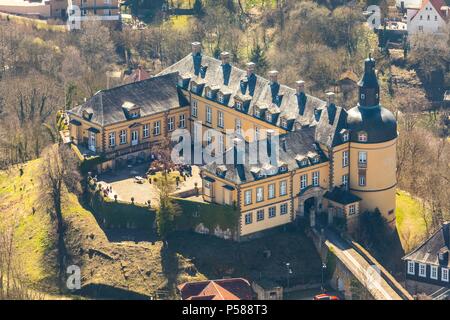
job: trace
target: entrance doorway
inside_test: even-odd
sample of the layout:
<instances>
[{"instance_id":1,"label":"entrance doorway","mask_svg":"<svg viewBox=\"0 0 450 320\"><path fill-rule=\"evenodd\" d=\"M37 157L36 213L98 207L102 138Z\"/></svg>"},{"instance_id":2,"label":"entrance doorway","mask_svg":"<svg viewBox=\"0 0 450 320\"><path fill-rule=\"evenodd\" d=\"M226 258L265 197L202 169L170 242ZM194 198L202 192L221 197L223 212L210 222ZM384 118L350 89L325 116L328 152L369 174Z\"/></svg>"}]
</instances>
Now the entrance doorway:
<instances>
[{"instance_id":1,"label":"entrance doorway","mask_svg":"<svg viewBox=\"0 0 450 320\"><path fill-rule=\"evenodd\" d=\"M315 197L310 197L304 201L304 217L308 219L309 219L311 211L311 209L315 209L316 202Z\"/></svg>"}]
</instances>

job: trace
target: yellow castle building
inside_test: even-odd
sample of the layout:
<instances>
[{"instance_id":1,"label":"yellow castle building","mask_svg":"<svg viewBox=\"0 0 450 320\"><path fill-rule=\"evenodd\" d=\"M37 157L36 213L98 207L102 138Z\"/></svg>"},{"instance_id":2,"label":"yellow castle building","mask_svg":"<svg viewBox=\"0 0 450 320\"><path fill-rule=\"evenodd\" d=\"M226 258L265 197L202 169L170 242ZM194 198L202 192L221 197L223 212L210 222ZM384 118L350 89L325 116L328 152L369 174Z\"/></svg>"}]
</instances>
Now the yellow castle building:
<instances>
[{"instance_id":1,"label":"yellow castle building","mask_svg":"<svg viewBox=\"0 0 450 320\"><path fill-rule=\"evenodd\" d=\"M338 218L345 220L350 231L355 227L361 211L378 209L391 224L395 219L396 149L397 132L396 121L391 112L379 105L379 87L375 72L375 61L369 57L365 62L365 71L359 83L359 104L348 111L334 104L334 93L328 93L326 102L305 93L305 82L299 80L293 89L278 82L278 72L270 71L267 79L255 74L255 63L248 63L245 71L230 64L230 54L224 51L218 60L201 53L201 43L192 43L192 53L154 77L146 80L98 92L83 104L69 111L71 140L88 155L101 154L104 160L99 166L99 170L113 169L125 161L135 158L148 159L152 145L171 135L177 129L184 129L196 137L203 137L202 146L216 145L214 155L219 154L223 161L206 161L201 162L202 194L205 201L232 207L241 212L237 238L249 238L265 230L303 219L314 227L318 222L329 223ZM257 157L256 161L247 161L262 150L268 155L267 159Z\"/></svg>"}]
</instances>

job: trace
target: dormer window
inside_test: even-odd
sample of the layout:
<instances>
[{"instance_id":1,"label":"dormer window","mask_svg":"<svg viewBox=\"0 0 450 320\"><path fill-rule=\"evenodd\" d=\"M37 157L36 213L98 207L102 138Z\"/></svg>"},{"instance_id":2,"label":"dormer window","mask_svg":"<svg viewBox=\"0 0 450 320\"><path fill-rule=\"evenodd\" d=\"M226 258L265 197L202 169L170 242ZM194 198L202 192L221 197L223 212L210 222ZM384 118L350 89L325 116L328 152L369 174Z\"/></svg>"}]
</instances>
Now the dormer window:
<instances>
[{"instance_id":1,"label":"dormer window","mask_svg":"<svg viewBox=\"0 0 450 320\"><path fill-rule=\"evenodd\" d=\"M83 118L87 120L90 120L92 118L93 112L90 110L84 110L82 114Z\"/></svg>"},{"instance_id":2,"label":"dormer window","mask_svg":"<svg viewBox=\"0 0 450 320\"><path fill-rule=\"evenodd\" d=\"M240 111L242 111L243 107L243 105L242 101L236 101L235 106L236 109Z\"/></svg>"},{"instance_id":3,"label":"dormer window","mask_svg":"<svg viewBox=\"0 0 450 320\"><path fill-rule=\"evenodd\" d=\"M260 118L261 116L261 112L259 108L255 108L255 112L254 113L255 117L256 117Z\"/></svg>"},{"instance_id":4,"label":"dormer window","mask_svg":"<svg viewBox=\"0 0 450 320\"><path fill-rule=\"evenodd\" d=\"M191 85L191 90L193 93L197 93L198 91L198 87L196 83L192 82Z\"/></svg>"},{"instance_id":5,"label":"dormer window","mask_svg":"<svg viewBox=\"0 0 450 320\"><path fill-rule=\"evenodd\" d=\"M281 173L284 173L288 171L288 167L287 164L283 163L284 164L280 164L279 168L279 172Z\"/></svg>"},{"instance_id":6,"label":"dormer window","mask_svg":"<svg viewBox=\"0 0 450 320\"><path fill-rule=\"evenodd\" d=\"M217 100L218 102L223 104L224 102L224 95L222 93L218 93L217 98Z\"/></svg>"},{"instance_id":7,"label":"dormer window","mask_svg":"<svg viewBox=\"0 0 450 320\"><path fill-rule=\"evenodd\" d=\"M213 91L212 90L208 90L207 93L207 97L210 99L214 98L213 97Z\"/></svg>"},{"instance_id":8,"label":"dormer window","mask_svg":"<svg viewBox=\"0 0 450 320\"><path fill-rule=\"evenodd\" d=\"M286 129L288 125L287 124L287 119L283 117L282 119L281 117L281 127L282 127Z\"/></svg>"},{"instance_id":9,"label":"dormer window","mask_svg":"<svg viewBox=\"0 0 450 320\"><path fill-rule=\"evenodd\" d=\"M122 107L127 118L130 119L134 119L140 117L140 107L135 105L133 102L125 101L122 105Z\"/></svg>"},{"instance_id":10,"label":"dormer window","mask_svg":"<svg viewBox=\"0 0 450 320\"><path fill-rule=\"evenodd\" d=\"M216 169L216 175L223 177L226 173L227 169L226 166L222 165L220 167L219 165Z\"/></svg>"},{"instance_id":11,"label":"dormer window","mask_svg":"<svg viewBox=\"0 0 450 320\"><path fill-rule=\"evenodd\" d=\"M272 114L270 112L266 112L266 118L265 116L266 120L266 121L271 122L272 122Z\"/></svg>"},{"instance_id":12,"label":"dormer window","mask_svg":"<svg viewBox=\"0 0 450 320\"><path fill-rule=\"evenodd\" d=\"M358 133L358 142L366 142L368 141L368 137L366 132L362 131Z\"/></svg>"},{"instance_id":13,"label":"dormer window","mask_svg":"<svg viewBox=\"0 0 450 320\"><path fill-rule=\"evenodd\" d=\"M348 142L349 140L349 131L346 129L342 129L340 133L341 133L341 137L343 142Z\"/></svg>"}]
</instances>

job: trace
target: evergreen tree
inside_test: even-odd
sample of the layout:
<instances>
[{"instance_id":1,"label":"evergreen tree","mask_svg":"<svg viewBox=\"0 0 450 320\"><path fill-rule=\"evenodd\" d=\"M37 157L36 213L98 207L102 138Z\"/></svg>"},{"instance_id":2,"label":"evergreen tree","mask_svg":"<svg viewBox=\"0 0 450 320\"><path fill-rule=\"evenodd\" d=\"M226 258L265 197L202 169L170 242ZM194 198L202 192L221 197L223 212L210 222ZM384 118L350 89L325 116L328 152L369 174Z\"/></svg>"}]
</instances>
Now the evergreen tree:
<instances>
[{"instance_id":1,"label":"evergreen tree","mask_svg":"<svg viewBox=\"0 0 450 320\"><path fill-rule=\"evenodd\" d=\"M256 65L257 70L259 73L263 73L269 68L268 63L264 51L258 43L252 50L250 54L250 61L254 62Z\"/></svg>"}]
</instances>

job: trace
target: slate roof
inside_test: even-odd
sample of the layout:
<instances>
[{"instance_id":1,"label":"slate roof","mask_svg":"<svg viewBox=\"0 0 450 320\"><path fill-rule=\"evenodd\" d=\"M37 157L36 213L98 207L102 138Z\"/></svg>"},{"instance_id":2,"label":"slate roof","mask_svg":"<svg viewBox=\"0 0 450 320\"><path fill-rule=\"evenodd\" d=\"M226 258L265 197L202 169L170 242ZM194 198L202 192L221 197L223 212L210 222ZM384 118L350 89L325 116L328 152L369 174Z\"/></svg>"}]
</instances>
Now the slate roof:
<instances>
[{"instance_id":1,"label":"slate roof","mask_svg":"<svg viewBox=\"0 0 450 320\"><path fill-rule=\"evenodd\" d=\"M92 112L91 122L103 126L128 120L122 107L125 102L130 102L140 108L140 113L141 117L165 111L171 109L189 105L189 103L180 90L176 86L178 76L177 73L168 73L164 75L116 87L106 90L102 90L98 92L84 103L68 111L68 113L82 117L84 110Z\"/></svg>"},{"instance_id":2,"label":"slate roof","mask_svg":"<svg viewBox=\"0 0 450 320\"><path fill-rule=\"evenodd\" d=\"M178 288L181 294L182 300L252 300L252 292L250 283L246 280L242 278L232 278L230 279L210 280L206 281L190 282L179 285Z\"/></svg>"},{"instance_id":3,"label":"slate roof","mask_svg":"<svg viewBox=\"0 0 450 320\"><path fill-rule=\"evenodd\" d=\"M324 195L324 198L328 199L335 202L346 205L348 204L357 202L362 200L361 198L342 188L336 187L334 187L331 191L327 191Z\"/></svg>"},{"instance_id":4,"label":"slate roof","mask_svg":"<svg viewBox=\"0 0 450 320\"><path fill-rule=\"evenodd\" d=\"M440 251L444 252L448 252L450 246L450 223L446 222L445 224L430 237L414 250L408 254L403 257L404 260L409 260L417 262L435 265L439 265L439 259L438 255ZM447 258L446 263L443 267L450 267L450 259Z\"/></svg>"},{"instance_id":5,"label":"slate roof","mask_svg":"<svg viewBox=\"0 0 450 320\"><path fill-rule=\"evenodd\" d=\"M289 171L300 168L300 166L296 158L299 155L308 156L309 153L317 153L320 158L319 164L329 160L317 145L314 138L315 127L309 127L298 131L288 133L280 136L280 146L278 149L278 164L285 163ZM252 171L253 168L261 168L268 164L258 161L258 164L249 164L249 156L251 149L249 143L245 143L245 159L244 164L227 164L219 165L214 162L203 165L204 170L216 176L216 170L219 166L227 168L224 175L220 175L219 177L237 184L252 182L258 179ZM230 147L225 153L224 163L228 157L234 157L234 147ZM282 148L282 140L285 139L286 147Z\"/></svg>"},{"instance_id":6,"label":"slate roof","mask_svg":"<svg viewBox=\"0 0 450 320\"><path fill-rule=\"evenodd\" d=\"M246 79L247 72L233 65L226 69L222 68L222 61L205 55L194 57L191 53L159 74L161 75L176 71L185 76L189 76L192 80L205 82L209 85L216 85L220 87L220 90L231 91L232 93L227 105L231 107L235 104L233 97L237 94L242 94L241 87L241 79ZM281 103L279 104L280 114L275 124L280 126L281 117L285 117L288 119L295 119L300 121L306 125L313 123L314 117L314 109L323 107L327 104L318 98L308 95L303 116L299 114L299 105L296 90L280 83L278 96L282 96ZM256 81L249 81L249 85L245 93L253 92L249 107L246 113L253 116L254 106L258 104L265 104L269 107L273 102L270 81L258 75L254 74ZM196 74L196 64L200 58L200 65L207 68L203 78L201 73ZM226 80L228 80L228 85L225 85Z\"/></svg>"}]
</instances>

